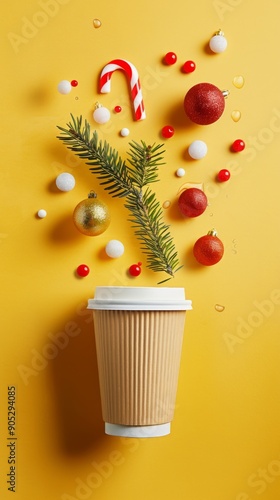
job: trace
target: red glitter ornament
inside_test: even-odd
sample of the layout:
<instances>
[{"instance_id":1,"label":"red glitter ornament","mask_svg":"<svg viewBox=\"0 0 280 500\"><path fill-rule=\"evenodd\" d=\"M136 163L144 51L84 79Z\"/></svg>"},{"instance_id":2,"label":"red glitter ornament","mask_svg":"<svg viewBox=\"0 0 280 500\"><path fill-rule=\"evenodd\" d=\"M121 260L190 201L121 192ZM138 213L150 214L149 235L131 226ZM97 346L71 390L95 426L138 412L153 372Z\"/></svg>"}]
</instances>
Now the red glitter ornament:
<instances>
[{"instance_id":1,"label":"red glitter ornament","mask_svg":"<svg viewBox=\"0 0 280 500\"><path fill-rule=\"evenodd\" d=\"M174 128L172 126L168 125L167 125L162 128L162 136L165 138L171 138L174 134Z\"/></svg>"},{"instance_id":2,"label":"red glitter ornament","mask_svg":"<svg viewBox=\"0 0 280 500\"><path fill-rule=\"evenodd\" d=\"M217 237L217 233L214 229L210 231L209 230L208 234L201 237L196 241L193 248L193 252L194 256L199 263L206 266L210 266L215 264L219 262L222 258L224 253L224 246L221 240Z\"/></svg>"},{"instance_id":3,"label":"red glitter ornament","mask_svg":"<svg viewBox=\"0 0 280 500\"><path fill-rule=\"evenodd\" d=\"M206 196L204 192L200 189L196 188L188 188L182 192L179 198L178 202L178 206L180 211L184 216L189 217L196 217L202 214L206 210L208 201Z\"/></svg>"},{"instance_id":4,"label":"red glitter ornament","mask_svg":"<svg viewBox=\"0 0 280 500\"><path fill-rule=\"evenodd\" d=\"M72 88L73 87L77 87L78 85L78 81L76 80L72 80L71 83Z\"/></svg>"},{"instance_id":5,"label":"red glitter ornament","mask_svg":"<svg viewBox=\"0 0 280 500\"><path fill-rule=\"evenodd\" d=\"M229 170L225 169L221 169L218 173L217 175L217 179L221 182L224 182L229 180L230 179L230 175L231 175Z\"/></svg>"},{"instance_id":6,"label":"red glitter ornament","mask_svg":"<svg viewBox=\"0 0 280 500\"><path fill-rule=\"evenodd\" d=\"M204 125L212 124L220 118L225 108L225 97L228 93L227 91L221 92L216 86L209 83L200 83L190 88L185 96L184 103L184 108L186 113L190 120L197 124Z\"/></svg>"},{"instance_id":7,"label":"red glitter ornament","mask_svg":"<svg viewBox=\"0 0 280 500\"><path fill-rule=\"evenodd\" d=\"M88 266L83 264L82 264L78 266L76 270L78 276L83 277L87 276L89 274L90 270Z\"/></svg>"},{"instance_id":8,"label":"red glitter ornament","mask_svg":"<svg viewBox=\"0 0 280 500\"><path fill-rule=\"evenodd\" d=\"M136 277L140 275L142 271L141 267L142 263L140 262L137 263L139 264L134 264L129 267L129 272L131 276Z\"/></svg>"},{"instance_id":9,"label":"red glitter ornament","mask_svg":"<svg viewBox=\"0 0 280 500\"><path fill-rule=\"evenodd\" d=\"M177 55L173 52L169 52L164 56L164 60L165 64L170 65L172 65L176 63L177 59Z\"/></svg>"},{"instance_id":10,"label":"red glitter ornament","mask_svg":"<svg viewBox=\"0 0 280 500\"><path fill-rule=\"evenodd\" d=\"M235 152L240 152L244 150L245 148L245 142L243 140L239 139L238 139L234 141L231 147L232 151Z\"/></svg>"},{"instance_id":11,"label":"red glitter ornament","mask_svg":"<svg viewBox=\"0 0 280 500\"><path fill-rule=\"evenodd\" d=\"M191 73L196 69L196 65L194 61L190 60L189 60L185 62L182 68L182 71L185 73Z\"/></svg>"}]
</instances>

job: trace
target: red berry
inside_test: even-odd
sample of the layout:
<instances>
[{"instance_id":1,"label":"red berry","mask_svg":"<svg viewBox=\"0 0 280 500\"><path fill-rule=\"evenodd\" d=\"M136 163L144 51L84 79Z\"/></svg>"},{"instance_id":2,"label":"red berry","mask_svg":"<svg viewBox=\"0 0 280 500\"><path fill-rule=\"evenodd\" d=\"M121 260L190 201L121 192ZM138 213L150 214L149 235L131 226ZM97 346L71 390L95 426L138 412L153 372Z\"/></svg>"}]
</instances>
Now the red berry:
<instances>
[{"instance_id":1,"label":"red berry","mask_svg":"<svg viewBox=\"0 0 280 500\"><path fill-rule=\"evenodd\" d=\"M169 52L164 56L164 60L165 64L170 65L172 65L176 63L177 59L177 55L173 52Z\"/></svg>"},{"instance_id":2,"label":"red berry","mask_svg":"<svg viewBox=\"0 0 280 500\"><path fill-rule=\"evenodd\" d=\"M217 179L221 182L224 182L229 180L230 179L230 175L231 175L229 171L230 170L225 169L221 169L218 173L217 175Z\"/></svg>"},{"instance_id":3,"label":"red berry","mask_svg":"<svg viewBox=\"0 0 280 500\"><path fill-rule=\"evenodd\" d=\"M192 73L196 68L196 63L195 65L194 61L189 60L185 62L182 68L183 72L186 73Z\"/></svg>"},{"instance_id":4,"label":"red berry","mask_svg":"<svg viewBox=\"0 0 280 500\"><path fill-rule=\"evenodd\" d=\"M205 194L201 189L195 188L188 188L182 192L178 200L178 206L180 211L184 216L189 217L196 217L202 214L205 210L207 206L207 198Z\"/></svg>"},{"instance_id":5,"label":"red berry","mask_svg":"<svg viewBox=\"0 0 280 500\"><path fill-rule=\"evenodd\" d=\"M83 277L87 276L89 274L90 270L88 266L83 264L82 264L77 267L76 271L78 275L78 276Z\"/></svg>"},{"instance_id":6,"label":"red berry","mask_svg":"<svg viewBox=\"0 0 280 500\"><path fill-rule=\"evenodd\" d=\"M236 139L232 144L231 148L233 152L240 152L244 150L245 148L245 142L243 140L239 139Z\"/></svg>"},{"instance_id":7,"label":"red berry","mask_svg":"<svg viewBox=\"0 0 280 500\"><path fill-rule=\"evenodd\" d=\"M174 134L174 128L172 126L168 125L167 125L162 128L162 136L165 138L171 138Z\"/></svg>"},{"instance_id":8,"label":"red berry","mask_svg":"<svg viewBox=\"0 0 280 500\"><path fill-rule=\"evenodd\" d=\"M115 106L114 110L116 113L120 113L122 111L122 107L118 105L119 106Z\"/></svg>"},{"instance_id":9,"label":"red berry","mask_svg":"<svg viewBox=\"0 0 280 500\"><path fill-rule=\"evenodd\" d=\"M74 87L78 86L78 81L76 80L72 80L71 82L71 86Z\"/></svg>"},{"instance_id":10,"label":"red berry","mask_svg":"<svg viewBox=\"0 0 280 500\"><path fill-rule=\"evenodd\" d=\"M225 107L225 99L223 93L215 86L209 83L199 83L201 84L194 85L187 93L184 100L184 108L189 119L195 123L202 125L207 125L213 123L219 119L223 112Z\"/></svg>"},{"instance_id":11,"label":"red berry","mask_svg":"<svg viewBox=\"0 0 280 500\"><path fill-rule=\"evenodd\" d=\"M139 264L134 264L129 267L129 272L131 276L136 277L140 275L142 270L141 267L142 263L140 262L137 263Z\"/></svg>"}]
</instances>

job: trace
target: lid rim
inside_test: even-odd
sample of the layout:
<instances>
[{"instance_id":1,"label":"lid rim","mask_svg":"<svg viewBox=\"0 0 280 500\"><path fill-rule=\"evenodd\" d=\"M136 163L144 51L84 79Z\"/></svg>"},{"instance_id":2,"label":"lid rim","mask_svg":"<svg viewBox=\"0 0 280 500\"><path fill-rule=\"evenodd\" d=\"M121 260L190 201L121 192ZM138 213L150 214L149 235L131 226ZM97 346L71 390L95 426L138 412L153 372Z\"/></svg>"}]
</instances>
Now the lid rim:
<instances>
[{"instance_id":1,"label":"lid rim","mask_svg":"<svg viewBox=\"0 0 280 500\"><path fill-rule=\"evenodd\" d=\"M171 310L188 310L192 309L192 301L185 299L185 291L183 287L178 287L174 288L170 287L165 287L161 288L155 287L131 287L97 286L96 289L94 298L88 300L88 309L105 310Z\"/></svg>"}]
</instances>

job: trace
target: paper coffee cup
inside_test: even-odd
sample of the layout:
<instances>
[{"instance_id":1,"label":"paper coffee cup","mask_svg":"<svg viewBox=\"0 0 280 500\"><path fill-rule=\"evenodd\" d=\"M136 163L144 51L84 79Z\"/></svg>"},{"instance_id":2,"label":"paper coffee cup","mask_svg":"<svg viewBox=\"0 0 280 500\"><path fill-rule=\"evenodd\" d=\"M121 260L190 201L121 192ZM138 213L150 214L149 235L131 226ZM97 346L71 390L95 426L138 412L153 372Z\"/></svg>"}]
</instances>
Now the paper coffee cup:
<instances>
[{"instance_id":1,"label":"paper coffee cup","mask_svg":"<svg viewBox=\"0 0 280 500\"><path fill-rule=\"evenodd\" d=\"M175 405L186 311L192 309L191 301L185 299L184 288L128 287L96 287L94 299L89 299L88 308L93 310L97 358L103 418L105 422L105 433L130 437L150 437L170 434L170 423L173 419Z\"/></svg>"}]
</instances>

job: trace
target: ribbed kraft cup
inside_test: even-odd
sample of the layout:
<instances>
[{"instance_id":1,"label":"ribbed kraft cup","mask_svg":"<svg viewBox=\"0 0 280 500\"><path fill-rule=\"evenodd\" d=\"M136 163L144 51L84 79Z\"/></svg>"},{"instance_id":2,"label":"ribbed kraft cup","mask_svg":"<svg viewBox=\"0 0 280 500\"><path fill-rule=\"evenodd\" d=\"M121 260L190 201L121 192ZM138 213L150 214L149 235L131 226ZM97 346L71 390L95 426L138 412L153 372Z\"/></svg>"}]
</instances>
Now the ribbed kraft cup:
<instances>
[{"instance_id":1,"label":"ribbed kraft cup","mask_svg":"<svg viewBox=\"0 0 280 500\"><path fill-rule=\"evenodd\" d=\"M95 334L103 419L109 423L125 425L154 425L169 422L173 419L179 370L186 310L158 310L154 311L140 310L94 310L94 316Z\"/></svg>"}]
</instances>

